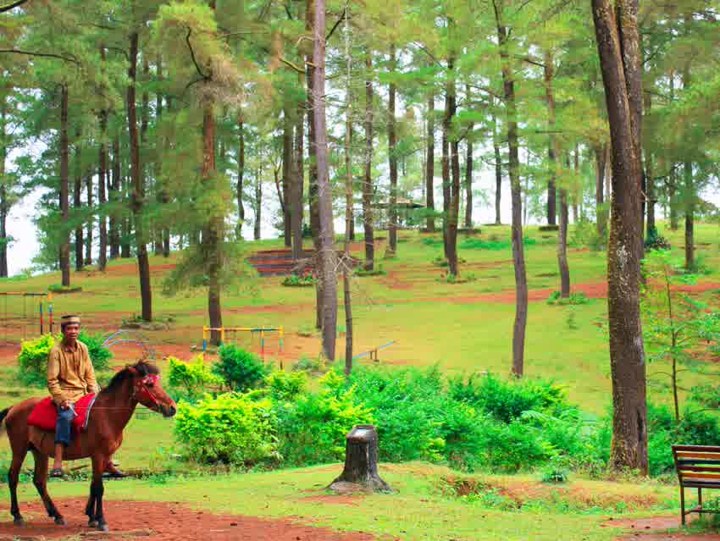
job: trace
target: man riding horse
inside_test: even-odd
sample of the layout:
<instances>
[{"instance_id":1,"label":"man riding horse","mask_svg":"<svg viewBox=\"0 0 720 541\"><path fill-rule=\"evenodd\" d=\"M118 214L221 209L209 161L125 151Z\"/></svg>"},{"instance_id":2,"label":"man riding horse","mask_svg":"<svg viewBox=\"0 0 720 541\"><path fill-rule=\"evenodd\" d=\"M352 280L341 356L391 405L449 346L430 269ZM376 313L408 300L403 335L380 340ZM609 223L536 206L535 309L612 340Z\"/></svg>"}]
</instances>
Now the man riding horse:
<instances>
[{"instance_id":1,"label":"man riding horse","mask_svg":"<svg viewBox=\"0 0 720 541\"><path fill-rule=\"evenodd\" d=\"M62 465L64 448L71 444L71 426L75 411L73 405L85 395L99 391L93 367L87 346L78 339L80 328L80 318L74 314L61 317L61 330L64 338L53 347L49 354L47 376L48 388L58 412L55 436L55 445L54 462L50 475L54 477L63 477L64 473ZM124 477L125 475L116 468L112 460L108 460L105 470L112 477Z\"/></svg>"}]
</instances>

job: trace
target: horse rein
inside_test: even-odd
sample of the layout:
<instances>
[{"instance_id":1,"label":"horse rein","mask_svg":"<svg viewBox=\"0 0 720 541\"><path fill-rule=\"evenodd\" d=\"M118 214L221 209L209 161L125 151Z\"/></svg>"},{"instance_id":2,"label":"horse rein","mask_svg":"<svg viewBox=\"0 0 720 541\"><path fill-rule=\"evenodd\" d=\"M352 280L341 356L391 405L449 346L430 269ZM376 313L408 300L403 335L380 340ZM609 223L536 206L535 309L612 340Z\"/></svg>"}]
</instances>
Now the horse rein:
<instances>
[{"instance_id":1,"label":"horse rein","mask_svg":"<svg viewBox=\"0 0 720 541\"><path fill-rule=\"evenodd\" d=\"M153 407L152 409L160 410L160 404L154 394L150 391L150 387L154 386L159 380L159 375L151 374L138 379L134 384L132 398L132 399L146 406L144 400L151 403Z\"/></svg>"}]
</instances>

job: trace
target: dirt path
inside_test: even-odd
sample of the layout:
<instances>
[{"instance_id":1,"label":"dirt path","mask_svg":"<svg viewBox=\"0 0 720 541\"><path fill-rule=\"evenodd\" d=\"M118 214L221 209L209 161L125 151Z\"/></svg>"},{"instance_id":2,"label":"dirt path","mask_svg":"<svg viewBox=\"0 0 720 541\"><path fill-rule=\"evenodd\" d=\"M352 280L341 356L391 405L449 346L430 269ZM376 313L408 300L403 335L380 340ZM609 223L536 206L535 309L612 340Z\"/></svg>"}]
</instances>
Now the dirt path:
<instances>
[{"instance_id":1,"label":"dirt path","mask_svg":"<svg viewBox=\"0 0 720 541\"><path fill-rule=\"evenodd\" d=\"M38 501L24 504L22 509L27 525L20 528L9 522L0 522L0 541L21 538L25 540L61 539L79 535L87 538L150 539L164 541L194 541L200 539L212 541L369 541L374 539L371 535L362 533L340 533L327 529L297 524L288 519L267 519L243 516L219 515L190 509L176 502L172 503L133 501L106 501L105 509L107 521L114 535L101 534L87 527L87 518L83 513L85 499L75 498L56 501L68 524L63 527L55 526L42 509ZM3 504L2 509L7 512L7 506Z\"/></svg>"}]
</instances>

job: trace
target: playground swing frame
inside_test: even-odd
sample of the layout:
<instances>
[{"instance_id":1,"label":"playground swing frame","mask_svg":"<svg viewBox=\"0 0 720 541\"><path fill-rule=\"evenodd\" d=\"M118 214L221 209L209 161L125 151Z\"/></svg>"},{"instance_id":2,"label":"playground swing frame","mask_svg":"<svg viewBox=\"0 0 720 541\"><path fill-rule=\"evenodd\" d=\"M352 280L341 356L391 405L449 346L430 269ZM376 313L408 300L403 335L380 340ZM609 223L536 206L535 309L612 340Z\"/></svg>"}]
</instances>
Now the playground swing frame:
<instances>
[{"instance_id":1,"label":"playground swing frame","mask_svg":"<svg viewBox=\"0 0 720 541\"><path fill-rule=\"evenodd\" d=\"M52 293L30 292L0 292L0 297L4 297L4 303L3 320L8 321L8 297L23 297L23 320L27 319L27 298L41 298L38 304L39 326L39 331L42 336L45 332L45 305L47 305L47 326L49 333L53 333L54 329L54 317ZM23 328L23 336L25 333L25 325ZM33 308L31 314L35 313Z\"/></svg>"},{"instance_id":2,"label":"playground swing frame","mask_svg":"<svg viewBox=\"0 0 720 541\"><path fill-rule=\"evenodd\" d=\"M211 332L215 331L220 333L220 345L226 343L226 333L235 333L246 332L250 333L251 340L258 332L260 336L261 354L261 358L265 361L265 343L266 333L277 333L279 340L279 351L281 354L284 350L284 327L213 327L203 326L202 352L206 352Z\"/></svg>"}]
</instances>

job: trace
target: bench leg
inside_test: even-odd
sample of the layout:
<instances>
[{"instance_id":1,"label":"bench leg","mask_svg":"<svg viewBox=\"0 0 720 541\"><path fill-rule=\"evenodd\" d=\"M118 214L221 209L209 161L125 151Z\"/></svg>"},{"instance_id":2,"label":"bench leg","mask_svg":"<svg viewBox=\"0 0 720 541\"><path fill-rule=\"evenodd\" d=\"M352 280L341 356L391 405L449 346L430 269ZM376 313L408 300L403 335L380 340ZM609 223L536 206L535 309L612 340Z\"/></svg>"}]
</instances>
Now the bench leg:
<instances>
[{"instance_id":1,"label":"bench leg","mask_svg":"<svg viewBox=\"0 0 720 541\"><path fill-rule=\"evenodd\" d=\"M698 505L701 510L702 508L703 503L702 496L702 488L700 487L698 487Z\"/></svg>"},{"instance_id":2,"label":"bench leg","mask_svg":"<svg viewBox=\"0 0 720 541\"><path fill-rule=\"evenodd\" d=\"M686 523L685 512L685 503L684 492L684 488L681 484L680 488L680 492L681 512L681 523L684 527Z\"/></svg>"}]
</instances>

